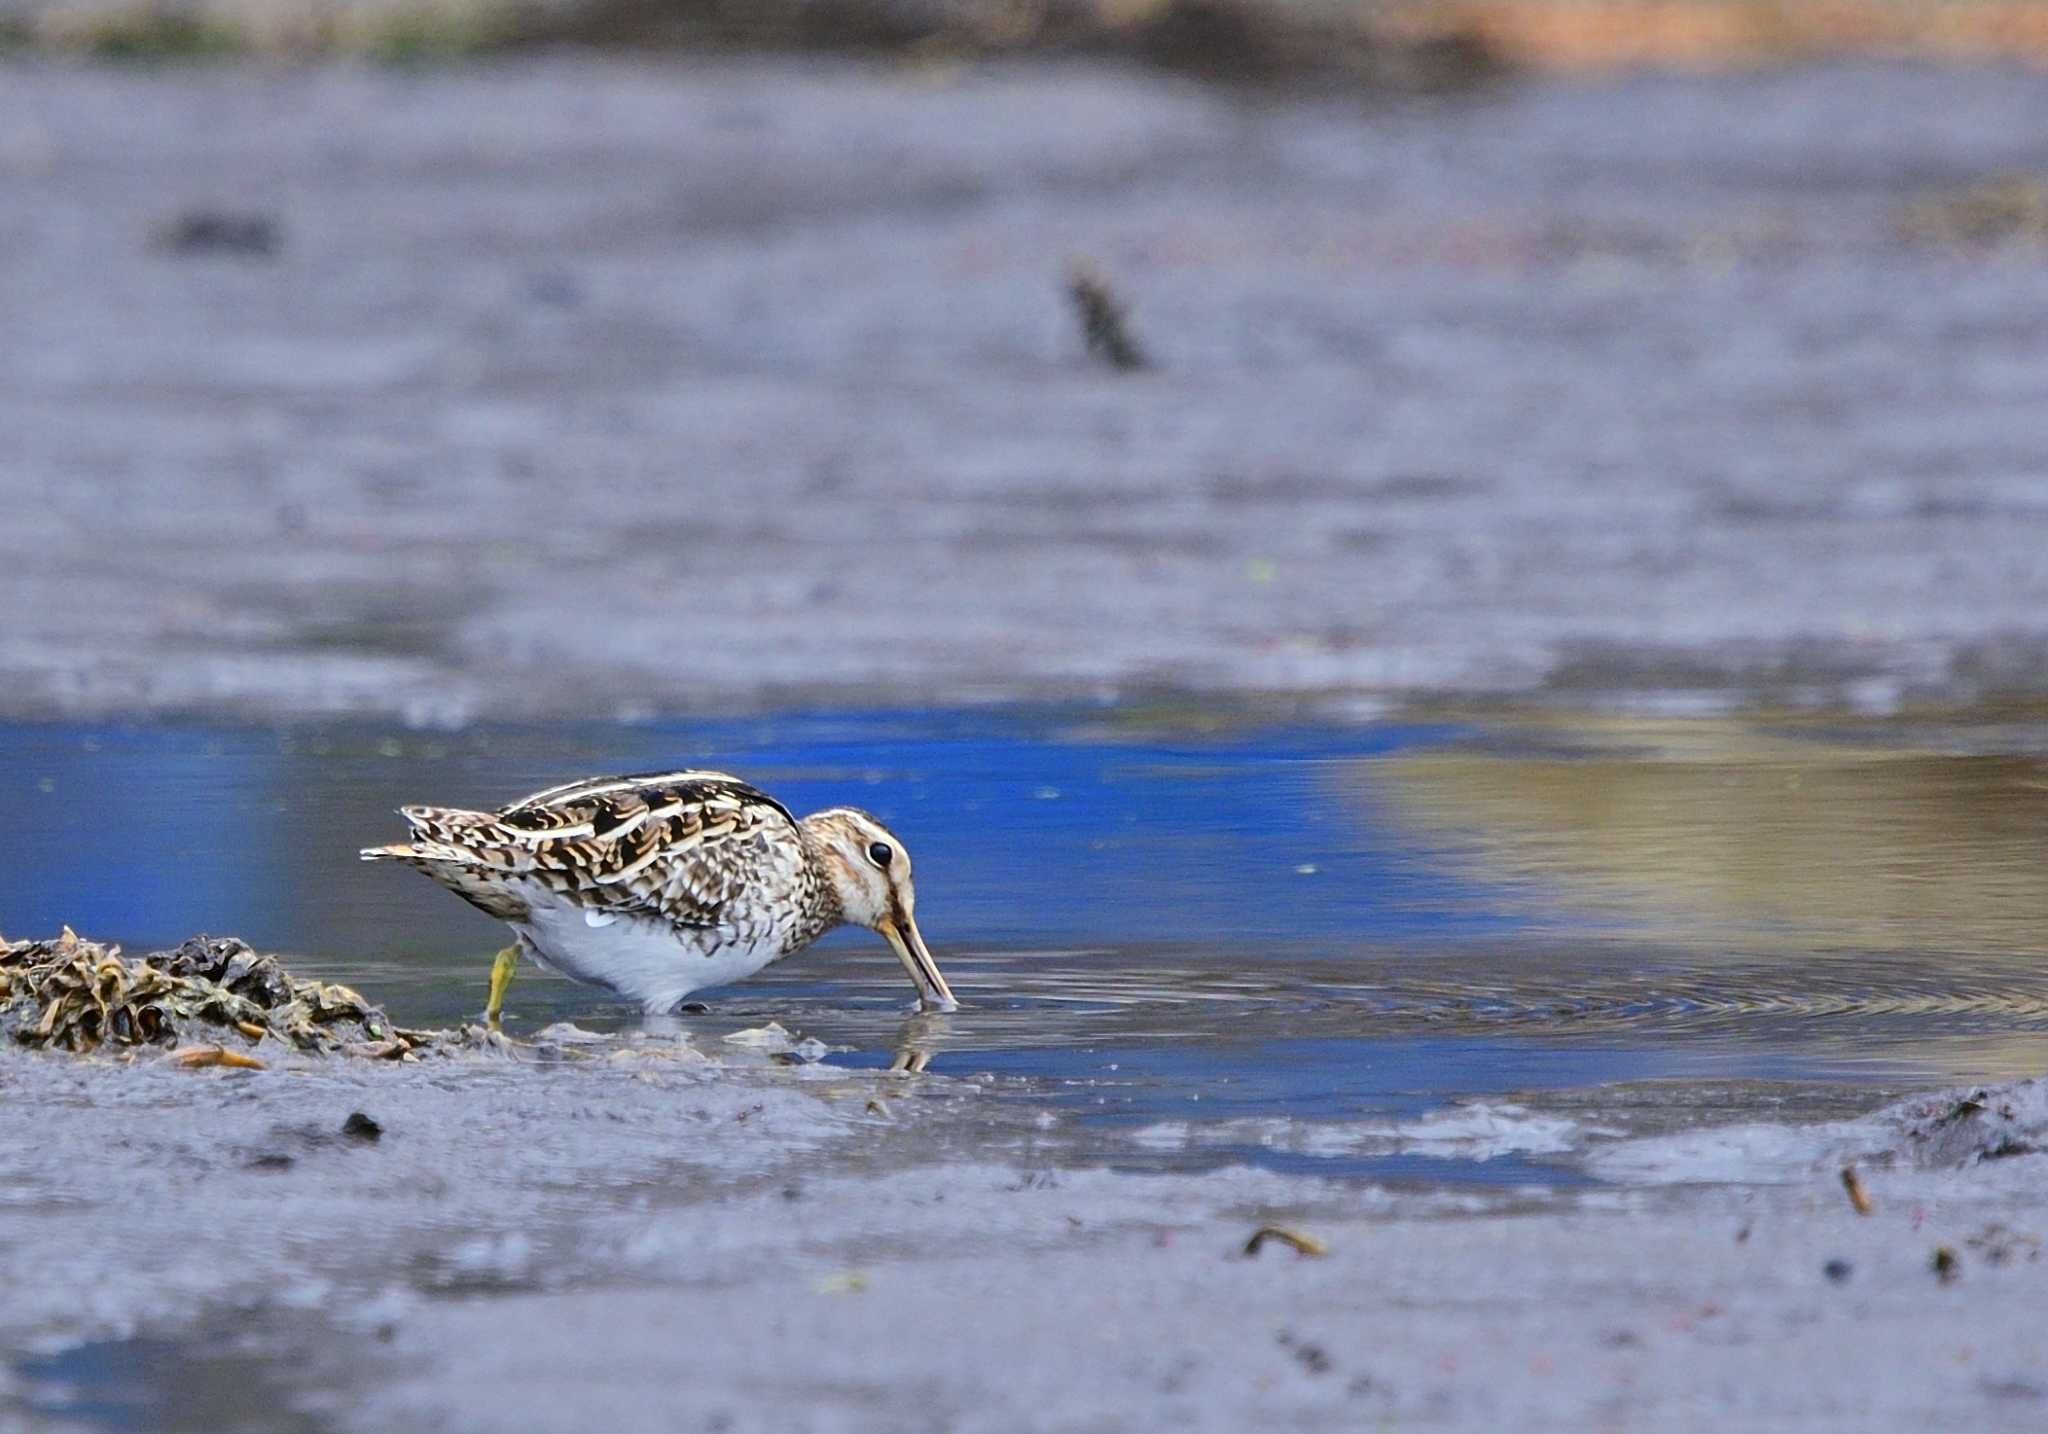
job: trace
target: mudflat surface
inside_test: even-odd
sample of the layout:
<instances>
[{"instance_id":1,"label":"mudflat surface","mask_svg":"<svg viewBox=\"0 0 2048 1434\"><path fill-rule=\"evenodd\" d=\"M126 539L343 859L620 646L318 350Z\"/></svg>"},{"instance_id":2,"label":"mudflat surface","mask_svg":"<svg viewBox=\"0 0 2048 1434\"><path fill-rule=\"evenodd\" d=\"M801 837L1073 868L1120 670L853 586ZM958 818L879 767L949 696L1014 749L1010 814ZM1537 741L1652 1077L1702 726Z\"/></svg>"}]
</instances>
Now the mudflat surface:
<instances>
[{"instance_id":1,"label":"mudflat surface","mask_svg":"<svg viewBox=\"0 0 2048 1434\"><path fill-rule=\"evenodd\" d=\"M680 63L557 56L436 70L85 67L11 62L0 79L0 512L0 711L378 713L427 724L521 714L617 715L794 700L938 700L1177 689L1725 704L1760 698L1876 708L2042 689L2048 505L2041 501L2048 268L2026 241L1954 247L1901 232L1902 204L2043 162L2048 76L1876 67L1496 87L1451 99L1285 98L1100 67L918 68L786 60ZM1073 255L1103 266L1157 368L1124 375L1087 362L1062 287Z\"/></svg>"},{"instance_id":2,"label":"mudflat surface","mask_svg":"<svg viewBox=\"0 0 2048 1434\"><path fill-rule=\"evenodd\" d=\"M2047 1396L2039 1321L2043 1096L2031 1083L1805 1127L1752 1123L1641 1131L1619 1090L1598 1105L1541 1112L1497 1103L1404 1128L1416 1146L1547 1150L1605 1182L1594 1188L1431 1193L1230 1168L1200 1175L1136 1176L1076 1165L1069 1121L1019 1119L965 1081L787 1066L715 1041L708 1052L644 1038L396 1066L278 1058L268 1071L190 1071L9 1052L0 1067L0 1130L15 1153L1 1179L0 1429L384 1429L414 1419L454 1428L1105 1430L1144 1410L1187 1427L1422 1427L1858 1429L1930 1420L1993 1429L2037 1428ZM1244 1245L1268 1221L1314 1236L1326 1254ZM1858 1161L1873 1213L1854 1212L1837 1173ZM358 1110L375 1122L374 1140L343 1128Z\"/></svg>"},{"instance_id":3,"label":"mudflat surface","mask_svg":"<svg viewBox=\"0 0 2048 1434\"><path fill-rule=\"evenodd\" d=\"M72 921L135 942L239 928L438 1020L467 1011L496 930L437 893L348 866L399 800L499 800L574 772L716 759L799 801L858 798L918 835L924 914L973 1002L950 1028L903 1021L873 951L826 951L728 999L680 1045L559 984L516 986L517 1033L575 1014L608 1033L411 1067L292 1060L244 1073L0 1052L0 1430L477 1428L1126 1429L1137 1409L1197 1427L2038 1428L2048 1394L2037 1318L2048 1118L2034 1085L1872 1111L1900 1089L2039 1069L2037 727L1999 708L1879 735L1680 724L1608 734L1459 727L1183 745L1114 710L1037 740L960 725L483 724L482 720L1147 693L1336 695L1347 715L1436 696L1707 709L1762 701L1888 709L2040 692L2048 632L2039 483L2048 269L2027 236L1916 238L1903 206L2043 163L2043 76L1868 68L1519 87L1424 102L1226 92L1099 67L929 69L769 60L710 65L554 56L444 70L6 67L0 98L0 714L121 719L5 725L9 935ZM1131 375L1090 364L1061 286L1076 254L1109 274L1156 366ZM837 1048L792 1066L722 1034L773 1013ZM1326 1256L1241 1252L1269 1219L1319 1236ZM129 726L187 711L362 722ZM1850 1208L1842 1163L1859 1164L1875 1213ZM1242 881L1286 896L1247 916Z\"/></svg>"}]
</instances>

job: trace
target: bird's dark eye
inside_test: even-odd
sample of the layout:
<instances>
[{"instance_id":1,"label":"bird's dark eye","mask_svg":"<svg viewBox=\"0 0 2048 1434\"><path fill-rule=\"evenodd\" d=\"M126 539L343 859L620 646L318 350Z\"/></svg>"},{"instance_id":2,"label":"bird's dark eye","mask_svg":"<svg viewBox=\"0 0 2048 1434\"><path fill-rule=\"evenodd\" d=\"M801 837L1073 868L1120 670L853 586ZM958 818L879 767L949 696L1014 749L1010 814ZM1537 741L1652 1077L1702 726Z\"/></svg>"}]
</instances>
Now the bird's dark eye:
<instances>
[{"instance_id":1,"label":"bird's dark eye","mask_svg":"<svg viewBox=\"0 0 2048 1434\"><path fill-rule=\"evenodd\" d=\"M887 867L893 858L894 851L887 843L877 842L870 845L866 852L875 865L879 867Z\"/></svg>"}]
</instances>

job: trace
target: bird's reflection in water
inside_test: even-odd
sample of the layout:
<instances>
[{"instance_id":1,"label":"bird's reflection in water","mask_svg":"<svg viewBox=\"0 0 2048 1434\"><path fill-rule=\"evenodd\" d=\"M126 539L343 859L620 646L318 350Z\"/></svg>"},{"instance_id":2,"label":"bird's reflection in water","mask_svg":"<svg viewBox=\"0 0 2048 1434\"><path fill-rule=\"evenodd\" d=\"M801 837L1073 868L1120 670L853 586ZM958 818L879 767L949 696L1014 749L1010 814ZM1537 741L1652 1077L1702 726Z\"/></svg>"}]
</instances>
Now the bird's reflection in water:
<instances>
[{"instance_id":1,"label":"bird's reflection in water","mask_svg":"<svg viewBox=\"0 0 2048 1434\"><path fill-rule=\"evenodd\" d=\"M924 1072L933 1056L947 1045L951 1023L946 1013L932 1012L918 1012L905 1019L895 1032L892 1043L894 1049L888 1071L897 1074L919 1074Z\"/></svg>"},{"instance_id":2,"label":"bird's reflection in water","mask_svg":"<svg viewBox=\"0 0 2048 1434\"><path fill-rule=\"evenodd\" d=\"M958 1039L947 1013L919 1011L902 1020L886 1042L891 1056L886 1069L890 1074L915 1075L925 1072L933 1056ZM635 1025L620 1033L628 1039L651 1043L671 1042L681 1045L693 1045L721 1040L721 1036L711 1034L697 1018L707 1013L707 1008L697 1004L673 1014L643 1014Z\"/></svg>"}]
</instances>

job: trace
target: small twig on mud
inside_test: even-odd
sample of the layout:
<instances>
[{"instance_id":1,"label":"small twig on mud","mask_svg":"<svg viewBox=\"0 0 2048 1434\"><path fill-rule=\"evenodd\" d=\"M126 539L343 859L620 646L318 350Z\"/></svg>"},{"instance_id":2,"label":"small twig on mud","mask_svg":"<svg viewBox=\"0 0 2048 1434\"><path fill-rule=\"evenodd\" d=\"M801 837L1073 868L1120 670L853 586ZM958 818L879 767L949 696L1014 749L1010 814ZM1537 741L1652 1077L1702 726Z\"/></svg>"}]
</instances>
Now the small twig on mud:
<instances>
[{"instance_id":1,"label":"small twig on mud","mask_svg":"<svg viewBox=\"0 0 2048 1434\"><path fill-rule=\"evenodd\" d=\"M1129 331L1125 309L1104 276L1093 264L1078 260L1068 266L1068 292L1082 326L1087 353L1121 371L1141 371L1152 367L1151 360Z\"/></svg>"},{"instance_id":2,"label":"small twig on mud","mask_svg":"<svg viewBox=\"0 0 2048 1434\"><path fill-rule=\"evenodd\" d=\"M1283 1226L1269 1225L1257 1229L1245 1244L1243 1252L1248 1258L1257 1256L1263 1244L1269 1240L1285 1244L1303 1256L1319 1257L1328 1254L1328 1247L1321 1239Z\"/></svg>"},{"instance_id":3,"label":"small twig on mud","mask_svg":"<svg viewBox=\"0 0 2048 1434\"><path fill-rule=\"evenodd\" d=\"M1842 1167L1840 1178L1852 1206L1859 1215L1866 1216L1871 1215L1875 1208L1854 1165L1850 1164Z\"/></svg>"},{"instance_id":4,"label":"small twig on mud","mask_svg":"<svg viewBox=\"0 0 2048 1434\"><path fill-rule=\"evenodd\" d=\"M268 1065L263 1060L234 1051L218 1045L181 1047L165 1057L168 1062L183 1067L192 1068L216 1066L255 1070L266 1070Z\"/></svg>"}]
</instances>

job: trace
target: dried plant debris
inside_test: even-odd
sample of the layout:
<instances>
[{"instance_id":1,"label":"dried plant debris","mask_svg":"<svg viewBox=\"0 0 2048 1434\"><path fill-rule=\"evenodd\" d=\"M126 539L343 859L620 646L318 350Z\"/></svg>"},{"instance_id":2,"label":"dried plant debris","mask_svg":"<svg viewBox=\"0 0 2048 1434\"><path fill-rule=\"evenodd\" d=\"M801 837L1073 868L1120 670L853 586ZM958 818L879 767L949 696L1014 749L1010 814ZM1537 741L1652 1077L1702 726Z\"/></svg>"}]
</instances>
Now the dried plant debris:
<instances>
[{"instance_id":1,"label":"dried plant debris","mask_svg":"<svg viewBox=\"0 0 2048 1434\"><path fill-rule=\"evenodd\" d=\"M435 1034L398 1029L384 1012L347 987L291 976L273 955L259 954L237 938L192 937L174 950L137 957L122 956L119 948L80 938L67 927L55 940L0 942L0 1029L22 1045L81 1053L106 1048L169 1047L180 1065L262 1067L246 1050L270 1040L290 1049L402 1058L436 1041Z\"/></svg>"},{"instance_id":2,"label":"dried plant debris","mask_svg":"<svg viewBox=\"0 0 2048 1434\"><path fill-rule=\"evenodd\" d=\"M1852 1207L1858 1215L1869 1216L1874 1212L1875 1207L1854 1164L1848 1164L1841 1167L1840 1178Z\"/></svg>"},{"instance_id":3,"label":"dried plant debris","mask_svg":"<svg viewBox=\"0 0 2048 1434\"><path fill-rule=\"evenodd\" d=\"M1947 191L1926 195L1906 203L1898 213L1897 231L1904 240L1962 249L1983 248L2011 244L2048 245L2048 179L2028 174L2005 174Z\"/></svg>"},{"instance_id":4,"label":"dried plant debris","mask_svg":"<svg viewBox=\"0 0 2048 1434\"><path fill-rule=\"evenodd\" d=\"M169 1063L187 1068L220 1066L240 1069L265 1070L268 1064L259 1058L219 1045L203 1046L181 1046L165 1058Z\"/></svg>"},{"instance_id":5,"label":"dried plant debris","mask_svg":"<svg viewBox=\"0 0 2048 1434\"><path fill-rule=\"evenodd\" d=\"M1243 1247L1245 1257L1256 1257L1264 1244L1270 1241L1286 1245L1304 1257L1320 1257L1328 1254L1328 1245L1316 1236L1284 1226L1266 1225L1256 1230Z\"/></svg>"},{"instance_id":6,"label":"dried plant debris","mask_svg":"<svg viewBox=\"0 0 2048 1434\"><path fill-rule=\"evenodd\" d=\"M1121 371L1142 371L1152 367L1151 359L1129 331L1125 308L1102 273L1090 263L1076 261L1068 270L1068 293L1080 323L1089 355Z\"/></svg>"},{"instance_id":7,"label":"dried plant debris","mask_svg":"<svg viewBox=\"0 0 2048 1434\"><path fill-rule=\"evenodd\" d=\"M1983 1257L1987 1264L1999 1266L2018 1260L2034 1262L2040 1258L2042 1239L2031 1233L2017 1230L1995 1221L1977 1234L1967 1238L1964 1243Z\"/></svg>"},{"instance_id":8,"label":"dried plant debris","mask_svg":"<svg viewBox=\"0 0 2048 1434\"><path fill-rule=\"evenodd\" d=\"M1907 1103L1901 1109L1905 1152L1922 1168L1953 1168L2048 1152L2048 1081L2033 1078L1995 1087L1978 1087Z\"/></svg>"}]
</instances>

